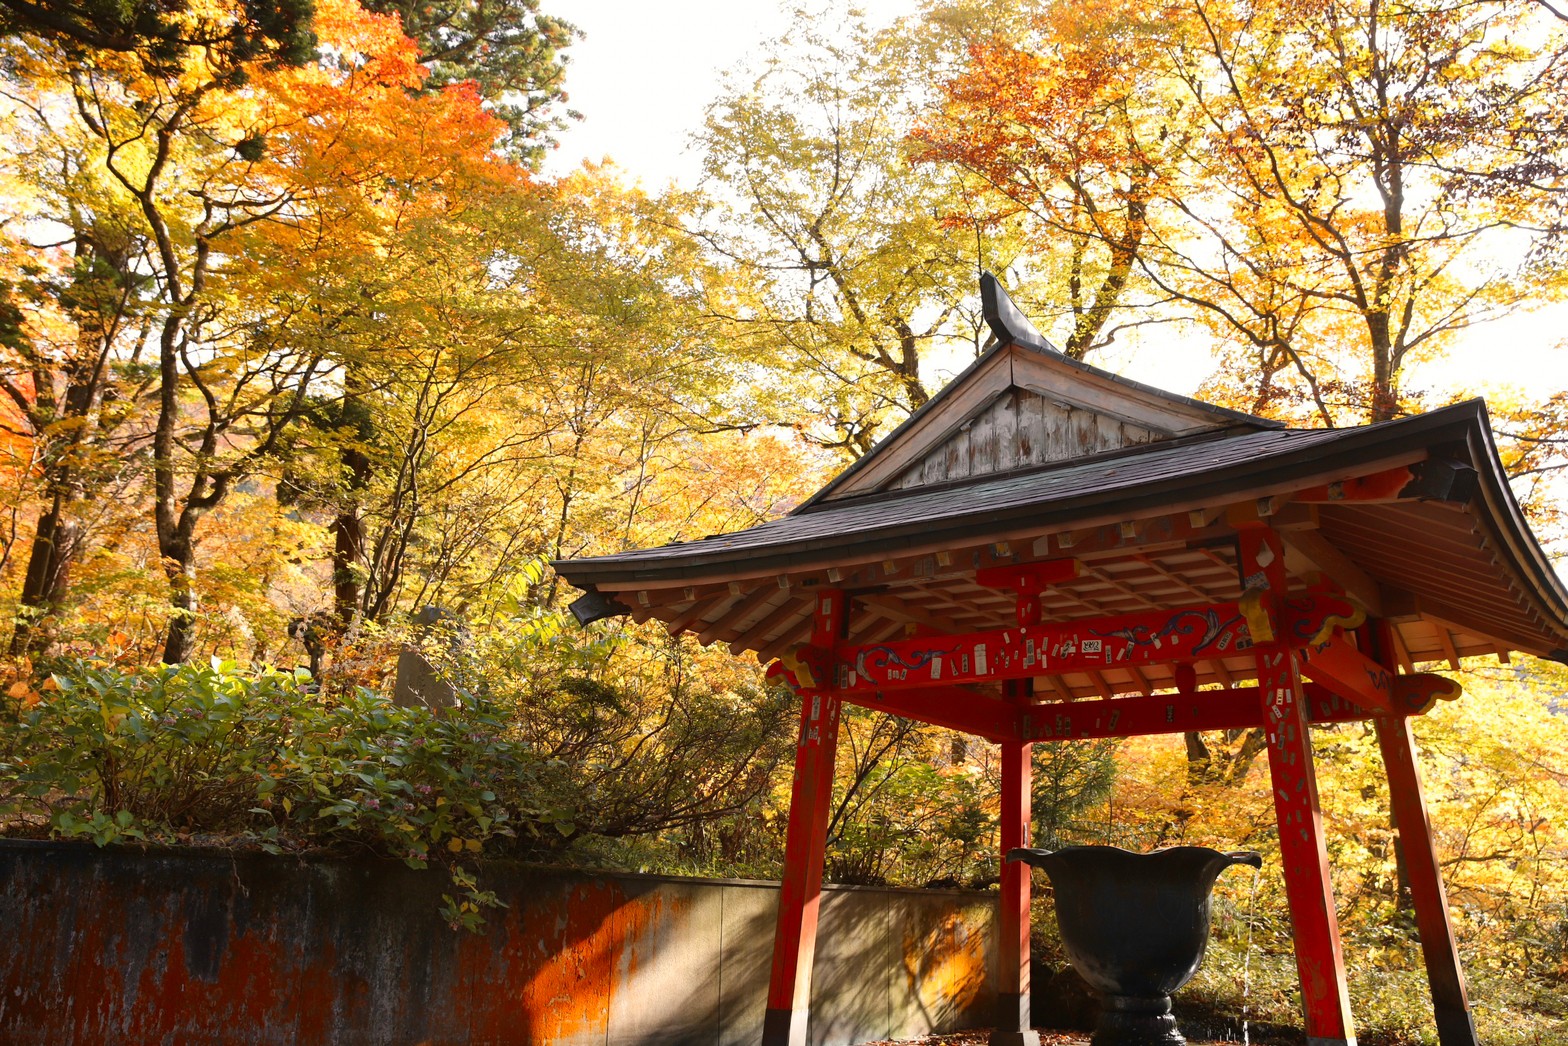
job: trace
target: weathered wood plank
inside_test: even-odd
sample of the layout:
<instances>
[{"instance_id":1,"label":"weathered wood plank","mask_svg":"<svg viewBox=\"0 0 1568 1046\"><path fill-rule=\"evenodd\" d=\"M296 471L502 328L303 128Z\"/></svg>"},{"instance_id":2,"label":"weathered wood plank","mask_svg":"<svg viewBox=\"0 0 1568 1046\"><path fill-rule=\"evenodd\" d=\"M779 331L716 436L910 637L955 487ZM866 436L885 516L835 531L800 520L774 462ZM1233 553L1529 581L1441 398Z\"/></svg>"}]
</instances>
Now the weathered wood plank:
<instances>
[{"instance_id":1,"label":"weathered wood plank","mask_svg":"<svg viewBox=\"0 0 1568 1046\"><path fill-rule=\"evenodd\" d=\"M1042 400L1042 414L1046 428L1044 435L1044 462L1052 462L1066 460L1071 456L1071 420L1073 409L1063 404Z\"/></svg>"},{"instance_id":2,"label":"weathered wood plank","mask_svg":"<svg viewBox=\"0 0 1568 1046\"><path fill-rule=\"evenodd\" d=\"M1018 437L1020 466L1026 467L1045 463L1048 459L1044 456L1048 441L1046 403L1043 397L1025 390L1017 390L1019 407L1018 414Z\"/></svg>"},{"instance_id":3,"label":"weathered wood plank","mask_svg":"<svg viewBox=\"0 0 1568 1046\"><path fill-rule=\"evenodd\" d=\"M1098 424L1100 416L1090 411L1073 410L1069 437L1069 452L1072 457L1084 456L1102 449L1099 444L1099 429Z\"/></svg>"},{"instance_id":4,"label":"weathered wood plank","mask_svg":"<svg viewBox=\"0 0 1568 1046\"><path fill-rule=\"evenodd\" d=\"M1014 388L986 404L945 439L897 476L890 486L896 489L909 489L1071 460L1091 454L1143 445L1163 437L1159 433L1108 414L1078 407L1028 389Z\"/></svg>"},{"instance_id":5,"label":"weathered wood plank","mask_svg":"<svg viewBox=\"0 0 1568 1046\"><path fill-rule=\"evenodd\" d=\"M995 471L1000 472L1010 471L1018 466L1019 462L1017 438L1018 434L1018 390L1014 389L999 399L991 409L994 429L996 433L996 450Z\"/></svg>"},{"instance_id":6,"label":"weathered wood plank","mask_svg":"<svg viewBox=\"0 0 1568 1046\"><path fill-rule=\"evenodd\" d=\"M970 476L992 474L995 470L996 457L995 448L995 419L985 413L975 418L969 428Z\"/></svg>"}]
</instances>

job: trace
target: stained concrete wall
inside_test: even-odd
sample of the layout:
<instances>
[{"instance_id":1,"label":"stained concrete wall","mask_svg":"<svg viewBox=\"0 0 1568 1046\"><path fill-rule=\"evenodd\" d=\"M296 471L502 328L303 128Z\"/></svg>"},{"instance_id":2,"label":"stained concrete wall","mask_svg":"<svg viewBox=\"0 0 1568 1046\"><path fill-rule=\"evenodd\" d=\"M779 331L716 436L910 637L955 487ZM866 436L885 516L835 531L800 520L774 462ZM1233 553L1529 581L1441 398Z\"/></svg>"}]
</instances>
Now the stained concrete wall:
<instances>
[{"instance_id":1,"label":"stained concrete wall","mask_svg":"<svg viewBox=\"0 0 1568 1046\"><path fill-rule=\"evenodd\" d=\"M104 851L73 844L0 841L0 1043L61 1045L110 1043L579 1044L754 1044L760 1040L777 900L777 884L574 872L487 864L482 883L508 905L480 935L451 931L438 914L445 876L378 861L334 862L203 852ZM829 887L824 900L813 988L811 1042L823 1046L952 1031L991 1022L996 985L996 896L972 893Z\"/></svg>"}]
</instances>

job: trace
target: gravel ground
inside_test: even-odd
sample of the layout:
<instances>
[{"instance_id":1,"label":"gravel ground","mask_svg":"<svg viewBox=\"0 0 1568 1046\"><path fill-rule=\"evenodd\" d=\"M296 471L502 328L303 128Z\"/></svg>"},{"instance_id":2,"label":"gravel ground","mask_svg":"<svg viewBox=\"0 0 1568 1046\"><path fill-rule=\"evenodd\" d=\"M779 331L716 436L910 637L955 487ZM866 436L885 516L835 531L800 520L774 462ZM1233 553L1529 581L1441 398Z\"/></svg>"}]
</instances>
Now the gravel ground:
<instances>
[{"instance_id":1,"label":"gravel ground","mask_svg":"<svg viewBox=\"0 0 1568 1046\"><path fill-rule=\"evenodd\" d=\"M911 1040L888 1040L864 1044L862 1046L986 1046L990 1034L989 1029L977 1029L961 1033L932 1036ZM1089 1036L1078 1032L1055 1032L1041 1029L1039 1033L1042 1046L1088 1046ZM1201 1041L1189 1039L1193 1046L1240 1046L1226 1041Z\"/></svg>"},{"instance_id":2,"label":"gravel ground","mask_svg":"<svg viewBox=\"0 0 1568 1046\"><path fill-rule=\"evenodd\" d=\"M986 1046L989 1038L989 1029L977 1029L960 1033L933 1036L912 1040L887 1040L864 1044L862 1046ZM1079 1033L1062 1033L1040 1030L1041 1046L1087 1046L1089 1038Z\"/></svg>"}]
</instances>

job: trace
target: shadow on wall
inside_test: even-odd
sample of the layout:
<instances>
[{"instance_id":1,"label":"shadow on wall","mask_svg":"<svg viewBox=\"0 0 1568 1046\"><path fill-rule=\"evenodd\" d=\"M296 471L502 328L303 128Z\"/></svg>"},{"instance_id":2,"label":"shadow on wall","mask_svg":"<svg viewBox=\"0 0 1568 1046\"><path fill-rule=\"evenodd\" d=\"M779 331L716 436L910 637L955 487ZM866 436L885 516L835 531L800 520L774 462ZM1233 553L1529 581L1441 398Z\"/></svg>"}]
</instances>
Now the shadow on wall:
<instances>
[{"instance_id":1,"label":"shadow on wall","mask_svg":"<svg viewBox=\"0 0 1568 1046\"><path fill-rule=\"evenodd\" d=\"M508 905L481 936L451 931L438 914L446 877L379 861L333 862L205 852L100 851L88 845L0 841L0 923L10 930L0 951L0 1041L18 1044L183 1041L242 1044L275 1042L702 1044L756 1043L761 1035L778 892L774 884L581 873L489 864L483 877ZM826 1046L955 1030L989 1023L994 1008L996 897L973 893L830 887L825 894L813 987L811 1043Z\"/></svg>"},{"instance_id":2,"label":"shadow on wall","mask_svg":"<svg viewBox=\"0 0 1568 1046\"><path fill-rule=\"evenodd\" d=\"M776 917L777 887L766 883L615 876L589 889L565 889L547 902L512 907L502 932L487 935L498 960L475 978L476 991L508 1003L475 1010L471 1032L473 1042L509 1042L507 1025L523 1021L533 1042L750 1046L761 1039ZM828 1046L962 1029L989 1023L995 1003L995 898L954 892L907 892L830 886L825 895L814 975L810 1043ZM507 979L523 969L528 980Z\"/></svg>"}]
</instances>

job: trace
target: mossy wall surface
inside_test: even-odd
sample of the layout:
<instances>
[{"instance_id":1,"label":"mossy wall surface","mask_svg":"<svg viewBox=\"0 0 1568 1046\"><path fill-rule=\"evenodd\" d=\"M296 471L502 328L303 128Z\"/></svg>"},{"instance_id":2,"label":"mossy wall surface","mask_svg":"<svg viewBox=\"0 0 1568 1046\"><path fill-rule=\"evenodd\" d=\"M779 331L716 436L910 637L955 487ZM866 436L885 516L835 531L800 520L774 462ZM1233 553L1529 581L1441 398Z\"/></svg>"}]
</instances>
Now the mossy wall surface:
<instances>
[{"instance_id":1,"label":"mossy wall surface","mask_svg":"<svg viewBox=\"0 0 1568 1046\"><path fill-rule=\"evenodd\" d=\"M307 860L222 852L101 849L88 845L0 840L0 1041L16 1044L158 1043L595 1044L750 1044L760 1040L777 900L777 884L578 872L487 863L480 878L508 907L491 911L481 934L453 931L440 915L441 895L453 889L443 871L414 871L396 862ZM951 1031L990 1023L995 1000L996 897L985 894L827 887L813 985L811 1041L822 1046Z\"/></svg>"}]
</instances>

